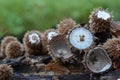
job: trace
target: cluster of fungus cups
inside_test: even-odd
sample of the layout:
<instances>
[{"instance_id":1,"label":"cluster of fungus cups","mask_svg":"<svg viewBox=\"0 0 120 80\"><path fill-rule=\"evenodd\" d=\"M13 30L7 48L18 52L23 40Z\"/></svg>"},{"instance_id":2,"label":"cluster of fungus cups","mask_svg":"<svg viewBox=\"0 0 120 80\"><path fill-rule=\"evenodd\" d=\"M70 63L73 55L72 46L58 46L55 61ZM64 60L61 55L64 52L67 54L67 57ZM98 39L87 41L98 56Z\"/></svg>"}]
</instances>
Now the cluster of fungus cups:
<instances>
[{"instance_id":1,"label":"cluster of fungus cups","mask_svg":"<svg viewBox=\"0 0 120 80\"><path fill-rule=\"evenodd\" d=\"M8 36L4 38L1 43L1 53L4 58L6 57L7 58L18 58L18 57L23 55L24 49L23 45L18 41L16 37L10 36Z\"/></svg>"},{"instance_id":2,"label":"cluster of fungus cups","mask_svg":"<svg viewBox=\"0 0 120 80\"><path fill-rule=\"evenodd\" d=\"M17 39L17 38L10 36L6 37L3 39L0 48L1 46L1 52L3 57L11 58L15 58L23 55L24 47L27 54L28 53L29 55L33 55L35 56L43 54L48 54L52 57L53 61L53 63L48 64L45 66L47 70L48 70L52 69L55 72L59 71L61 75L62 73L62 67L64 72L65 71L66 71L65 75L66 74L70 73L70 71L73 71L69 69L73 69L76 65L73 65L72 68L68 65L66 67L66 63L67 64L71 61L75 62L76 61L77 66L79 66L81 69L86 69L86 68L95 73L100 73L106 71L111 68L112 64L115 69L120 68L120 63L119 65L120 57L120 28L120 24L116 23L112 23L112 18L111 13L106 10L99 8L100 9L96 9L91 13L89 23L91 25L87 25L81 26L82 25L77 25L75 21L71 19L72 18L62 20L57 26L58 29L51 29L47 30L43 33L39 32L41 31L34 30L26 32L23 39L23 46ZM77 56L82 54L82 59L78 60ZM78 54L75 53L72 49L76 50ZM96 38L97 36L98 43L95 42ZM12 75L12 71L9 67L10 71L9 71ZM1 64L0 67L0 72L2 71L1 68ZM100 44L102 44L101 46L97 46ZM111 37L113 34L114 38ZM2 75L1 72L0 75ZM0 79L2 79L1 76ZM113 39L108 39L111 38ZM8 65L3 65L6 66Z\"/></svg>"}]
</instances>

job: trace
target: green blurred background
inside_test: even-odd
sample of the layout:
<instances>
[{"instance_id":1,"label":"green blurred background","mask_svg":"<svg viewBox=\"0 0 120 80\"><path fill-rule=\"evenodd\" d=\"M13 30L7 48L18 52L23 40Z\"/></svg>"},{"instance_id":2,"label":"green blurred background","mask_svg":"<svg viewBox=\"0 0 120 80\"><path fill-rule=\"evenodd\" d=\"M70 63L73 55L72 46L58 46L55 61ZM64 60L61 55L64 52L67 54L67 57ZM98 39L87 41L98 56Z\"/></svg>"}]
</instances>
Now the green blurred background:
<instances>
[{"instance_id":1,"label":"green blurred background","mask_svg":"<svg viewBox=\"0 0 120 80\"><path fill-rule=\"evenodd\" d=\"M106 8L113 13L114 19L115 20L120 20L120 0L0 0L0 36L5 35L12 35L16 36L20 38L22 38L24 34L27 30L37 29L38 30L43 31L56 25L61 20L65 18L70 18L70 17L77 21L77 23L81 23L83 22L87 23L89 19L90 18L88 18L91 11L95 8L102 7L106 9Z\"/></svg>"}]
</instances>

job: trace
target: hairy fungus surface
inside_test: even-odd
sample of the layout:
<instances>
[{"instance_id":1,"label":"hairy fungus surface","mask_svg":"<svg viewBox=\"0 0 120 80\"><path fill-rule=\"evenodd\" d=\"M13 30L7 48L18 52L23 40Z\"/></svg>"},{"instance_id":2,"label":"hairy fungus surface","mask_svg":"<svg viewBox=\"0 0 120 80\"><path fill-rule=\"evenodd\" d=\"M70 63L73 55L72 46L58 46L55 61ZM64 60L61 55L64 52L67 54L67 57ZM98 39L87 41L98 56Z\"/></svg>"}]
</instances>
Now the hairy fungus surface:
<instances>
[{"instance_id":1,"label":"hairy fungus surface","mask_svg":"<svg viewBox=\"0 0 120 80\"><path fill-rule=\"evenodd\" d=\"M30 31L26 32L24 36L23 41L25 48L26 51L31 55L32 54L33 55L40 54L42 51L42 47L41 34L39 31Z\"/></svg>"},{"instance_id":2,"label":"hairy fungus surface","mask_svg":"<svg viewBox=\"0 0 120 80\"><path fill-rule=\"evenodd\" d=\"M6 47L8 44L9 43L13 41L18 41L17 38L16 38L12 36L8 36L4 37L4 38L1 43L1 52L4 57L5 55L5 51Z\"/></svg>"},{"instance_id":3,"label":"hairy fungus surface","mask_svg":"<svg viewBox=\"0 0 120 80\"><path fill-rule=\"evenodd\" d=\"M17 41L13 41L7 44L9 45L6 46L5 53L7 58L18 58L18 57L23 55L24 49L23 45L19 42Z\"/></svg>"},{"instance_id":4,"label":"hairy fungus surface","mask_svg":"<svg viewBox=\"0 0 120 80\"><path fill-rule=\"evenodd\" d=\"M67 35L68 31L76 25L76 23L73 19L69 18L67 19L62 20L64 21L59 21L61 22L57 25L59 33Z\"/></svg>"},{"instance_id":5,"label":"hairy fungus surface","mask_svg":"<svg viewBox=\"0 0 120 80\"><path fill-rule=\"evenodd\" d=\"M112 21L112 26L111 31L112 35L116 37L120 37L120 22L118 21L114 21L113 23Z\"/></svg>"},{"instance_id":6,"label":"hairy fungus surface","mask_svg":"<svg viewBox=\"0 0 120 80\"><path fill-rule=\"evenodd\" d=\"M112 59L119 59L120 57L120 38L115 38L111 39L108 39L107 42L106 41L103 45L103 48L106 49L108 53Z\"/></svg>"},{"instance_id":7,"label":"hairy fungus surface","mask_svg":"<svg viewBox=\"0 0 120 80\"><path fill-rule=\"evenodd\" d=\"M90 21L89 19L90 26L90 30L91 28L92 32L96 33L97 32L101 32L105 30L106 29L111 27L112 18L111 13L106 10L100 9L101 8L93 10L90 16Z\"/></svg>"},{"instance_id":8,"label":"hairy fungus surface","mask_svg":"<svg viewBox=\"0 0 120 80\"><path fill-rule=\"evenodd\" d=\"M9 65L5 64L1 64L0 67L0 80L8 80L12 77L13 73L13 70Z\"/></svg>"}]
</instances>

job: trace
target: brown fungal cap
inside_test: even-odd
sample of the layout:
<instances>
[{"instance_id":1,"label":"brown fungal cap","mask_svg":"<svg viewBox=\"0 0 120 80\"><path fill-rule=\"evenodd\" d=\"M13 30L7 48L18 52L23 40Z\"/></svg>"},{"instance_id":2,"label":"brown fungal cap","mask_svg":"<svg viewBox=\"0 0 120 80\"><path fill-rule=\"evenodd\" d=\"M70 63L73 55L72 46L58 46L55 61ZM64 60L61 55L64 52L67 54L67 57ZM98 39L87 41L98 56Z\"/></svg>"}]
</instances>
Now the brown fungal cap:
<instances>
[{"instance_id":1,"label":"brown fungal cap","mask_svg":"<svg viewBox=\"0 0 120 80\"><path fill-rule=\"evenodd\" d=\"M9 65L5 64L1 64L0 67L0 80L8 80L12 77L13 73L13 70Z\"/></svg>"},{"instance_id":2,"label":"brown fungal cap","mask_svg":"<svg viewBox=\"0 0 120 80\"><path fill-rule=\"evenodd\" d=\"M61 22L57 25L59 33L66 34L68 33L69 29L73 28L76 24L76 23L73 19L69 18L67 19L62 20L64 21L59 21Z\"/></svg>"},{"instance_id":3,"label":"brown fungal cap","mask_svg":"<svg viewBox=\"0 0 120 80\"><path fill-rule=\"evenodd\" d=\"M16 58L23 55L23 53L24 49L22 44L20 42L16 41L11 41L13 42L8 43L7 47L6 45L5 53L8 59L9 58Z\"/></svg>"},{"instance_id":4,"label":"brown fungal cap","mask_svg":"<svg viewBox=\"0 0 120 80\"><path fill-rule=\"evenodd\" d=\"M33 30L34 31L29 31L25 33L23 40L23 41L25 48L25 50L30 54L34 54L32 55L36 54L39 54L40 52L41 49L42 51L42 43L41 39L42 41L41 37L41 33L39 31Z\"/></svg>"},{"instance_id":5,"label":"brown fungal cap","mask_svg":"<svg viewBox=\"0 0 120 80\"><path fill-rule=\"evenodd\" d=\"M106 49L111 58L115 59L119 59L120 57L120 38L115 38L111 39L108 39L107 42L106 41L103 45L103 48Z\"/></svg>"},{"instance_id":6,"label":"brown fungal cap","mask_svg":"<svg viewBox=\"0 0 120 80\"><path fill-rule=\"evenodd\" d=\"M51 41L49 43L49 50L52 52L50 54L52 55L53 59L62 58L64 60L68 59L74 55L71 53L71 50L67 41L64 35L58 35L54 37L53 37Z\"/></svg>"},{"instance_id":7,"label":"brown fungal cap","mask_svg":"<svg viewBox=\"0 0 120 80\"><path fill-rule=\"evenodd\" d=\"M100 8L98 9L93 10L90 16L90 20L89 21L91 30L95 33L96 32L101 32L108 28L110 28L112 19L111 13L106 10L104 10Z\"/></svg>"},{"instance_id":8,"label":"brown fungal cap","mask_svg":"<svg viewBox=\"0 0 120 80\"><path fill-rule=\"evenodd\" d=\"M112 21L111 33L114 35L112 36L119 37L120 37L120 22L119 21L115 21L113 23Z\"/></svg>"},{"instance_id":9,"label":"brown fungal cap","mask_svg":"<svg viewBox=\"0 0 120 80\"><path fill-rule=\"evenodd\" d=\"M17 38L16 38L12 36L8 36L4 38L1 43L1 51L4 57L5 55L5 51L7 44L11 42L12 41L18 41Z\"/></svg>"},{"instance_id":10,"label":"brown fungal cap","mask_svg":"<svg viewBox=\"0 0 120 80\"><path fill-rule=\"evenodd\" d=\"M75 27L72 29L70 31L68 35L68 39L71 45L80 50L83 50L88 48L92 45L93 41L93 36L91 32L87 29L83 27L79 26L80 27Z\"/></svg>"},{"instance_id":11,"label":"brown fungal cap","mask_svg":"<svg viewBox=\"0 0 120 80\"><path fill-rule=\"evenodd\" d=\"M92 72L97 73L103 72L107 70L112 66L112 62L107 53L104 49L100 47L98 47L94 48L94 49L89 51L89 52L85 57L85 59L87 66Z\"/></svg>"}]
</instances>

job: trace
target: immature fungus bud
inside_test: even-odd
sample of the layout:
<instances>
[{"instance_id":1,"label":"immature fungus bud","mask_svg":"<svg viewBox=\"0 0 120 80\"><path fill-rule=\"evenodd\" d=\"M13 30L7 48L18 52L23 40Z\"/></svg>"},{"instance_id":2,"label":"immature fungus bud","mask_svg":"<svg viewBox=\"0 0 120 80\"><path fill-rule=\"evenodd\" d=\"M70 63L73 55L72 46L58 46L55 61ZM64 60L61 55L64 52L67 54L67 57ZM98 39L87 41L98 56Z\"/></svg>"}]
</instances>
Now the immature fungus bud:
<instances>
[{"instance_id":1,"label":"immature fungus bud","mask_svg":"<svg viewBox=\"0 0 120 80\"><path fill-rule=\"evenodd\" d=\"M41 34L39 31L27 31L29 32L25 33L23 40L24 46L25 46L25 50L31 55L33 55L40 54L42 51L42 47Z\"/></svg>"},{"instance_id":2,"label":"immature fungus bud","mask_svg":"<svg viewBox=\"0 0 120 80\"><path fill-rule=\"evenodd\" d=\"M16 41L12 41L9 43L8 44L6 47L5 52L7 58L18 58L18 57L23 55L24 50L23 46L20 42Z\"/></svg>"},{"instance_id":3,"label":"immature fungus bud","mask_svg":"<svg viewBox=\"0 0 120 80\"><path fill-rule=\"evenodd\" d=\"M16 38L12 36L8 36L4 38L1 43L1 51L3 56L5 56L5 51L6 47L8 44L9 43L13 41L18 41L17 38Z\"/></svg>"},{"instance_id":4,"label":"immature fungus bud","mask_svg":"<svg viewBox=\"0 0 120 80\"><path fill-rule=\"evenodd\" d=\"M101 9L96 9L93 11L92 12L90 16L90 20L89 21L91 30L95 33L98 32L106 31L104 30L107 29L111 27L112 16L111 15L108 11Z\"/></svg>"},{"instance_id":5,"label":"immature fungus bud","mask_svg":"<svg viewBox=\"0 0 120 80\"><path fill-rule=\"evenodd\" d=\"M92 45L93 41L93 36L91 32L87 29L83 27L75 27L69 32L68 36L69 35L68 37L69 41L71 44L71 45L80 50L83 50L88 48Z\"/></svg>"},{"instance_id":6,"label":"immature fungus bud","mask_svg":"<svg viewBox=\"0 0 120 80\"><path fill-rule=\"evenodd\" d=\"M106 51L102 48L101 47L98 47L94 48L95 49L89 51L89 52L85 57L85 59L87 66L92 72L97 73L103 72L107 70L112 66L112 62L110 58L109 57L109 56Z\"/></svg>"},{"instance_id":7,"label":"immature fungus bud","mask_svg":"<svg viewBox=\"0 0 120 80\"><path fill-rule=\"evenodd\" d=\"M115 59L119 59L120 57L120 38L114 38L112 39L108 39L107 42L106 41L103 45L103 48L106 49L109 54L111 58Z\"/></svg>"},{"instance_id":8,"label":"immature fungus bud","mask_svg":"<svg viewBox=\"0 0 120 80\"><path fill-rule=\"evenodd\" d=\"M53 58L54 59L58 59L59 58L64 60L68 60L69 58L73 56L73 53L72 55L70 47L64 35L57 35L56 37L55 35L49 43L49 49L51 53L50 54Z\"/></svg>"},{"instance_id":9,"label":"immature fungus bud","mask_svg":"<svg viewBox=\"0 0 120 80\"><path fill-rule=\"evenodd\" d=\"M61 22L57 25L59 33L63 34L67 34L69 30L69 29L73 28L76 24L76 22L70 18L68 19L64 19L63 21L59 21Z\"/></svg>"},{"instance_id":10,"label":"immature fungus bud","mask_svg":"<svg viewBox=\"0 0 120 80\"><path fill-rule=\"evenodd\" d=\"M111 32L113 36L118 37L120 37L120 22L119 21L116 21L112 22Z\"/></svg>"},{"instance_id":11,"label":"immature fungus bud","mask_svg":"<svg viewBox=\"0 0 120 80\"><path fill-rule=\"evenodd\" d=\"M9 65L5 64L1 64L0 67L0 80L8 80L12 77L13 73L13 70Z\"/></svg>"},{"instance_id":12,"label":"immature fungus bud","mask_svg":"<svg viewBox=\"0 0 120 80\"><path fill-rule=\"evenodd\" d=\"M58 35L58 32L54 29L48 29L50 30L46 30L43 35L43 46L48 52L47 47L49 43L49 42L53 37Z\"/></svg>"}]
</instances>

